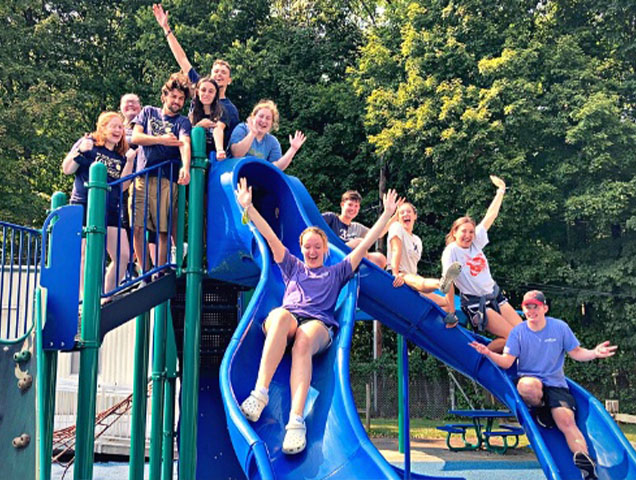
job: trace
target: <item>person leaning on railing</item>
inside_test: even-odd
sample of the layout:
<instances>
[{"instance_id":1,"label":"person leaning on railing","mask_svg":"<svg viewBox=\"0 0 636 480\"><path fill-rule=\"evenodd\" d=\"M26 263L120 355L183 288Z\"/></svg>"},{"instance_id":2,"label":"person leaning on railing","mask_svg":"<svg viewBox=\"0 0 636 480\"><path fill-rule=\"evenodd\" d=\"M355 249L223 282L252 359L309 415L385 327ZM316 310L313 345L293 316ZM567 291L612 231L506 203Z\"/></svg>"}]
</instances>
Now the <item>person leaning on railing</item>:
<instances>
[{"instance_id":1,"label":"person leaning on railing","mask_svg":"<svg viewBox=\"0 0 636 480\"><path fill-rule=\"evenodd\" d=\"M107 179L109 183L131 174L134 162L134 155L126 156L128 149L122 115L116 112L103 112L98 119L95 132L85 135L74 144L62 163L62 171L68 175L74 174L75 178L70 203L84 206L84 226L86 222L88 192L85 185L88 181L89 169L93 162L102 162L107 167ZM104 289L106 293L113 290L126 273L126 266L129 260L129 245L127 231L122 227L120 196L121 188L126 189L127 185L118 184L111 187L107 197L106 218L107 229L106 248L111 260L104 279ZM80 291L83 283L83 274L80 272ZM82 258L84 251L84 240L82 246Z\"/></svg>"}]
</instances>

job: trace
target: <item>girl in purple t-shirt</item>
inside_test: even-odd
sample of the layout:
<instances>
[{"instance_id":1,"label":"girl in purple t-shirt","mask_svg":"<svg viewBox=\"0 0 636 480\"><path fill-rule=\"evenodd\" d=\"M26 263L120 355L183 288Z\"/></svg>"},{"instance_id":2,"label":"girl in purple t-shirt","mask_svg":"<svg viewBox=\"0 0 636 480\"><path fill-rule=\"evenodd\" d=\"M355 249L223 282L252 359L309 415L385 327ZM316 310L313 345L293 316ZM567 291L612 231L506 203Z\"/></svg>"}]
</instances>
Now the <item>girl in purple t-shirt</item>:
<instances>
[{"instance_id":1,"label":"girl in purple t-shirt","mask_svg":"<svg viewBox=\"0 0 636 480\"><path fill-rule=\"evenodd\" d=\"M335 265L325 266L324 259L328 249L327 235L317 227L309 227L299 236L303 262L290 253L252 203L252 192L245 178L241 178L236 193L238 202L270 247L274 261L280 266L285 284L285 291L282 306L271 311L262 326L266 336L263 348L256 384L249 397L239 407L248 420L256 423L268 401L268 388L288 344L293 343L290 382L292 403L282 449L285 454L297 454L306 447L306 427L302 416L312 374L312 356L328 348L331 343L337 322L334 318L334 308L341 288L352 276L369 248L380 235L396 209L397 193L391 189L383 198L384 212L362 241L345 259Z\"/></svg>"}]
</instances>

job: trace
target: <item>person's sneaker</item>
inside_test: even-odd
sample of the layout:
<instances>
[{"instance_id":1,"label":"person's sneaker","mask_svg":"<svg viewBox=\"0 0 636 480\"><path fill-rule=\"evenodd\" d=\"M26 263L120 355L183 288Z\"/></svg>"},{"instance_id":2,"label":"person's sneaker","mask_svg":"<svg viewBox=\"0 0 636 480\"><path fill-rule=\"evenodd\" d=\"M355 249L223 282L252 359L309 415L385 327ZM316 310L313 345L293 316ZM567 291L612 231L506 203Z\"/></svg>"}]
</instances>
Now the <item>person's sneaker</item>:
<instances>
[{"instance_id":1,"label":"person's sneaker","mask_svg":"<svg viewBox=\"0 0 636 480\"><path fill-rule=\"evenodd\" d=\"M455 313L447 313L443 320L445 324L447 327L454 326L458 323L458 319Z\"/></svg>"},{"instance_id":2,"label":"person's sneaker","mask_svg":"<svg viewBox=\"0 0 636 480\"><path fill-rule=\"evenodd\" d=\"M555 423L550 408L544 405L543 406L534 408L534 416L537 424L544 428L549 429L555 427Z\"/></svg>"},{"instance_id":3,"label":"person's sneaker","mask_svg":"<svg viewBox=\"0 0 636 480\"><path fill-rule=\"evenodd\" d=\"M583 480L591 480L598 479L595 468L595 463L588 454L582 451L578 451L573 454L573 459L575 466L581 471Z\"/></svg>"},{"instance_id":4,"label":"person's sneaker","mask_svg":"<svg viewBox=\"0 0 636 480\"><path fill-rule=\"evenodd\" d=\"M453 262L445 271L440 279L440 291L445 294L449 291L453 282L459 275L461 271L462 267L459 262Z\"/></svg>"}]
</instances>

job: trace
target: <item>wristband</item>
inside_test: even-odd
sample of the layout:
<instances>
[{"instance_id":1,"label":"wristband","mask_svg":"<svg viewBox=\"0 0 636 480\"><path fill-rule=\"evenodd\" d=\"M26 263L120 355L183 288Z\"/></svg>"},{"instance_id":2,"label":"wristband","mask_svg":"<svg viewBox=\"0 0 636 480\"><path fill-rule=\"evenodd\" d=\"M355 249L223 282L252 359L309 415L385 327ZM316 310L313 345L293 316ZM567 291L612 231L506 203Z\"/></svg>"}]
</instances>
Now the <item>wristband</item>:
<instances>
[{"instance_id":1,"label":"wristband","mask_svg":"<svg viewBox=\"0 0 636 480\"><path fill-rule=\"evenodd\" d=\"M242 220L241 220L243 225L247 225L249 222L249 217L248 210L252 205L252 203L251 203L245 207L243 211Z\"/></svg>"},{"instance_id":2,"label":"wristband","mask_svg":"<svg viewBox=\"0 0 636 480\"><path fill-rule=\"evenodd\" d=\"M506 189L504 188L499 188L497 191L497 193L499 193L503 195L504 193L505 195Z\"/></svg>"},{"instance_id":3,"label":"wristband","mask_svg":"<svg viewBox=\"0 0 636 480\"><path fill-rule=\"evenodd\" d=\"M167 37L171 34L173 33L171 29L170 29L165 33L165 37Z\"/></svg>"}]
</instances>

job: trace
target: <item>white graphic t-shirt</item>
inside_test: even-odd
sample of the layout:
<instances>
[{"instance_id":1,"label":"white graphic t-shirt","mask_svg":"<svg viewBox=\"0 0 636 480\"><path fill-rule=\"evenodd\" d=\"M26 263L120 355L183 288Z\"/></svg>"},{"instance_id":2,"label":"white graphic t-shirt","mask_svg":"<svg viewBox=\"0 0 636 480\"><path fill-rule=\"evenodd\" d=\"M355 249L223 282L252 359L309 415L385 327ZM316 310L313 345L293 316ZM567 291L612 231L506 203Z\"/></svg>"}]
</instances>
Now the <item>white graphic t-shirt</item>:
<instances>
[{"instance_id":1,"label":"white graphic t-shirt","mask_svg":"<svg viewBox=\"0 0 636 480\"><path fill-rule=\"evenodd\" d=\"M491 275L488 262L482 250L489 242L487 231L482 224L478 224L475 230L475 238L469 248L463 248L459 246L454 242L446 246L442 256L442 265L444 272L454 262L459 262L462 267L461 272L454 283L461 292L466 295L483 296L492 293L495 283Z\"/></svg>"}]
</instances>

